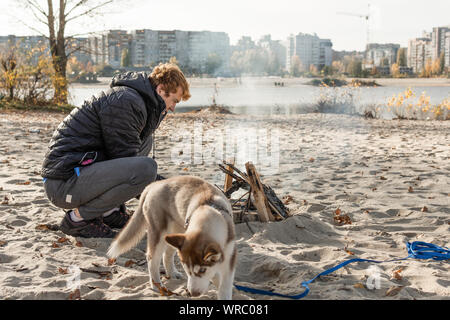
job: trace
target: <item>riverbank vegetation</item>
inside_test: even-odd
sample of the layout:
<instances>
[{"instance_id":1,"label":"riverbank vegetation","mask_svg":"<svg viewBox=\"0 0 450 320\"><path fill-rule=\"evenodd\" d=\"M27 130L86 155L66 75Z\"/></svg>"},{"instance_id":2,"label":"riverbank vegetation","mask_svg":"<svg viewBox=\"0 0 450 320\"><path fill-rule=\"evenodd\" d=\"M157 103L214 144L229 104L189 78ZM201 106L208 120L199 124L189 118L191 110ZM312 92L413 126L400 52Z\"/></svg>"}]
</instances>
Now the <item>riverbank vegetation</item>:
<instances>
[{"instance_id":1,"label":"riverbank vegetation","mask_svg":"<svg viewBox=\"0 0 450 320\"><path fill-rule=\"evenodd\" d=\"M59 98L55 99L54 88L60 86L57 82L64 82L68 80L62 79L54 69L52 60L45 46L33 48L28 51L20 50L18 45L14 45L5 50L0 53L0 108L3 110L36 110L62 112L69 112L75 107L67 103L63 102L59 99L63 93L68 100L69 92L59 93ZM74 74L79 75L83 75L83 67L74 59L69 64L69 70Z\"/></svg>"},{"instance_id":2,"label":"riverbank vegetation","mask_svg":"<svg viewBox=\"0 0 450 320\"><path fill-rule=\"evenodd\" d=\"M315 79L308 82L307 84L315 86L324 87L341 87L346 86L359 87L363 86L364 87L377 87L382 86L373 80L374 81L368 81L357 79L353 79L349 82L343 79L333 78L325 78L321 79Z\"/></svg>"},{"instance_id":3,"label":"riverbank vegetation","mask_svg":"<svg viewBox=\"0 0 450 320\"><path fill-rule=\"evenodd\" d=\"M446 98L439 103L431 103L431 97L424 92L419 95L409 88L391 97L385 103L364 105L359 104L360 98L360 90L361 86L356 85L350 86L338 87L322 86L320 95L314 105L314 111L320 113L328 113L345 114L377 119L381 118L403 120L450 120L450 98Z\"/></svg>"}]
</instances>

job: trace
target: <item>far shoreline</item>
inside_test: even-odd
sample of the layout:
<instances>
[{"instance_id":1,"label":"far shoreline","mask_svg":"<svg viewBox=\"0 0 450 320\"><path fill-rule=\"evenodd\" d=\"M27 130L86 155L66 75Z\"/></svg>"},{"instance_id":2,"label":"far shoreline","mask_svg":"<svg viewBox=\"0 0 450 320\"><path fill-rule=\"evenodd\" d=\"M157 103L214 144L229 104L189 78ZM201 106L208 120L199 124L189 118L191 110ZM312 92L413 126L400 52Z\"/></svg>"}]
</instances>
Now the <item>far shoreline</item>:
<instances>
[{"instance_id":1,"label":"far shoreline","mask_svg":"<svg viewBox=\"0 0 450 320\"><path fill-rule=\"evenodd\" d=\"M305 77L295 78L286 78L273 76L257 77L237 77L227 78L219 77L201 78L197 77L193 78L186 78L192 87L214 87L215 84L220 87L231 87L249 84L253 86L264 86L273 85L276 83L283 83L284 86L309 86L308 82L314 79L321 79L319 78L309 78ZM450 79L446 78L356 78L346 77L344 78L340 78L350 83L352 80L371 81L376 81L376 83L384 87L450 87ZM93 87L97 87L101 88L108 87L112 77L98 77L99 83L71 83L70 86L74 88Z\"/></svg>"}]
</instances>

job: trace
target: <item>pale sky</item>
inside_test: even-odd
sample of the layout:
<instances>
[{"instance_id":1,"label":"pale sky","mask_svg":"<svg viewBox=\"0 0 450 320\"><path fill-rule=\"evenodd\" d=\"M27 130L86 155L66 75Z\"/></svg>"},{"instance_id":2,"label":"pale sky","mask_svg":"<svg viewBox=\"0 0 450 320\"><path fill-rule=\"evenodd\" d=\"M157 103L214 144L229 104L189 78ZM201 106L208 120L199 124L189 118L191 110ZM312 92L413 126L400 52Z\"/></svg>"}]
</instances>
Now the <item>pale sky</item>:
<instances>
[{"instance_id":1,"label":"pale sky","mask_svg":"<svg viewBox=\"0 0 450 320\"><path fill-rule=\"evenodd\" d=\"M129 0L109 7L103 16L98 16L90 20L74 21L68 26L68 33L79 33L112 29L123 29L127 30L140 29L197 31L205 30L226 32L229 36L231 44L235 44L241 36L250 36L255 40L266 34L271 34L274 40L285 40L290 34L307 33L317 33L318 37L331 39L334 50L365 50L367 25L366 20L360 17L338 14L340 12L367 14L369 1L371 6L370 33L371 42L384 43L397 43L406 48L409 39L421 36L424 30L431 32L433 27L450 25L450 0L444 0L318 0L314 1L274 0L228 0L224 1L210 0ZM38 27L34 17L17 7L17 0L0 0L2 9L0 13L0 35L14 34L19 35L37 34L13 17L19 17L28 24ZM47 1L36 0L42 4Z\"/></svg>"}]
</instances>

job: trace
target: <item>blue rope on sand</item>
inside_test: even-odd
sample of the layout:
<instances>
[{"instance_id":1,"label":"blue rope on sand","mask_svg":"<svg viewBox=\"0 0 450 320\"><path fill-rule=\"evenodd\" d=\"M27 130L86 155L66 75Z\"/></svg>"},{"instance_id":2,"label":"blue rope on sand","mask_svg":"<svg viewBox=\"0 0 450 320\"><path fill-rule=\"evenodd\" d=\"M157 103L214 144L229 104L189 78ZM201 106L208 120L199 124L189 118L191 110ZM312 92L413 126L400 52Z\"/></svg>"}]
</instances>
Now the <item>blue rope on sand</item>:
<instances>
[{"instance_id":1,"label":"blue rope on sand","mask_svg":"<svg viewBox=\"0 0 450 320\"><path fill-rule=\"evenodd\" d=\"M408 253L408 256L404 258L381 261L357 258L348 260L341 263L336 266L326 270L316 276L310 280L302 282L301 285L305 288L304 292L297 295L286 295L274 292L235 285L236 289L249 293L287 298L294 299L300 299L305 297L309 293L310 289L308 285L315 281L318 277L327 275L351 263L358 262L367 262L378 263L398 261L405 260L410 258L419 259L432 259L438 261L446 260L450 259L450 251L447 247L442 247L429 243L416 241L411 243L407 241L406 245Z\"/></svg>"}]
</instances>

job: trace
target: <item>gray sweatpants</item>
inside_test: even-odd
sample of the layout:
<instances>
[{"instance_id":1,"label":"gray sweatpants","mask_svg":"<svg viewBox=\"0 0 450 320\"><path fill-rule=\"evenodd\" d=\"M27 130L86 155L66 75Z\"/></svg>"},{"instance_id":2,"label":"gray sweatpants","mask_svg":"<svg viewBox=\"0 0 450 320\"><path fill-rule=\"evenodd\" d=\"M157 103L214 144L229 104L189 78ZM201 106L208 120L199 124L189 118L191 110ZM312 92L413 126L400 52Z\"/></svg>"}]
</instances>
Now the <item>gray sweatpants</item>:
<instances>
[{"instance_id":1,"label":"gray sweatpants","mask_svg":"<svg viewBox=\"0 0 450 320\"><path fill-rule=\"evenodd\" d=\"M157 164L153 159L147 156L122 158L94 163L88 166L80 167L79 175L75 174L67 180L47 179L44 183L44 188L48 198L56 206L65 209L71 209L78 208L81 216L87 220L94 219L102 216L106 212L120 205L142 193L146 186L156 180L157 170ZM141 153L148 154L148 149Z\"/></svg>"}]
</instances>

